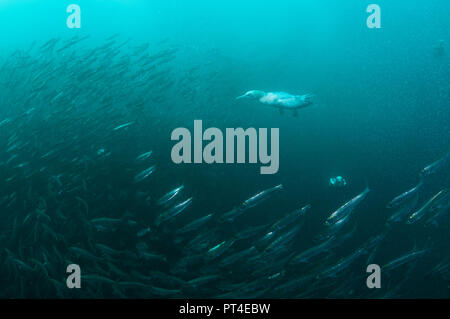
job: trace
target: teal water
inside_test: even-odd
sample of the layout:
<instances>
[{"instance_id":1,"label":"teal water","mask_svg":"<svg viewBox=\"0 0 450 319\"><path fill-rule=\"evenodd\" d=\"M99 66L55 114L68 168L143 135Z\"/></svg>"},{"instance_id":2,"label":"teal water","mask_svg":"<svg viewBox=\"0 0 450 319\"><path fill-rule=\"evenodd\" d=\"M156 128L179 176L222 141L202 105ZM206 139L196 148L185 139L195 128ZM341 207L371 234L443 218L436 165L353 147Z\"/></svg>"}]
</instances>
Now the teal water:
<instances>
[{"instance_id":1,"label":"teal water","mask_svg":"<svg viewBox=\"0 0 450 319\"><path fill-rule=\"evenodd\" d=\"M366 24L368 1L191 1L95 0L75 2L81 7L81 29L69 29L66 25L68 1L0 1L0 180L0 298L86 297L91 298L269 297L280 298L338 297L345 298L449 297L450 259L448 246L449 212L450 91L449 20L450 4L446 1L376 1L381 9L381 29L369 29ZM171 159L171 132L178 127L192 128L195 119L201 119L205 128L280 128L280 170L274 175L260 175L259 164L174 164ZM314 106L298 110L298 116L253 102L234 99L251 89L314 95ZM351 212L342 229L330 231L324 223L331 213L369 186L368 196ZM260 243L278 220L309 203L312 208L265 243ZM253 208L244 209L241 203L259 192L279 184L284 188ZM381 265L383 288L368 290L366 267L370 262ZM68 289L66 267L72 263L81 265L82 289ZM419 184L422 175L423 183L416 195L395 208L386 208L388 201ZM296 256L329 240L313 258L295 264ZM424 218L410 224L406 220L442 189L442 193L424 208ZM329 187L328 179L342 174L349 184L342 188ZM184 188L164 205L157 204L161 197L182 184ZM223 215L238 206L243 213L231 222L223 220ZM212 248L225 241L227 249L218 256ZM213 216L197 227L188 224L209 214ZM389 262L408 255L406 263L395 267ZM400 211L407 211L398 221L390 222L389 217ZM421 170L434 162L435 171L421 175ZM185 209L178 213L176 205L190 199ZM160 224L163 216L179 213ZM179 231L188 225L195 229L187 232Z\"/></svg>"}]
</instances>

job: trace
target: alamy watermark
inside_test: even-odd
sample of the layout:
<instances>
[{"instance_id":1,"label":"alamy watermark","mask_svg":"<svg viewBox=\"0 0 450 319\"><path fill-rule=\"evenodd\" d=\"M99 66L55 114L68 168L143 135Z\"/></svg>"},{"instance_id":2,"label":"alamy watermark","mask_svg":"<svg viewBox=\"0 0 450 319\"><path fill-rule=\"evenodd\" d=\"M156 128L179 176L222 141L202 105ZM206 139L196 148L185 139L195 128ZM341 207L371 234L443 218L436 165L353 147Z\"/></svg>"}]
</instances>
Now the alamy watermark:
<instances>
[{"instance_id":1,"label":"alamy watermark","mask_svg":"<svg viewBox=\"0 0 450 319\"><path fill-rule=\"evenodd\" d=\"M371 29L377 29L381 28L381 7L377 4L371 4L366 7L366 12L370 14L366 21L367 27ZM71 4L67 7L66 12L70 14L67 18L66 23L67 27L71 29L77 29L81 28L81 7L77 4Z\"/></svg>"},{"instance_id":2,"label":"alamy watermark","mask_svg":"<svg viewBox=\"0 0 450 319\"><path fill-rule=\"evenodd\" d=\"M193 142L190 130L186 128L177 128L172 131L171 141L180 141L174 145L171 152L172 161L177 164L184 163L203 163L234 164L236 156L236 163L246 163L248 158L248 163L259 163L267 165L260 168L260 174L274 174L278 172L279 168L279 128L270 128L270 153L269 155L268 128L261 128L257 130L251 127L245 130L242 128L226 128L225 134L218 128L213 127L206 129L203 133L202 120L194 120L194 127ZM203 146L203 141L210 141L204 147ZM192 157L192 143L193 145L193 160ZM224 147L224 135L225 137L225 150ZM247 139L248 141L248 150L247 147Z\"/></svg>"},{"instance_id":3,"label":"alamy watermark","mask_svg":"<svg viewBox=\"0 0 450 319\"><path fill-rule=\"evenodd\" d=\"M81 269L79 265L75 264L69 264L66 269L66 273L71 274L67 277L66 284L69 289L77 288L81 288Z\"/></svg>"},{"instance_id":4,"label":"alamy watermark","mask_svg":"<svg viewBox=\"0 0 450 319\"><path fill-rule=\"evenodd\" d=\"M377 264L371 264L367 266L366 272L370 274L366 280L366 284L369 289L377 288L381 288L381 269L379 265Z\"/></svg>"}]
</instances>

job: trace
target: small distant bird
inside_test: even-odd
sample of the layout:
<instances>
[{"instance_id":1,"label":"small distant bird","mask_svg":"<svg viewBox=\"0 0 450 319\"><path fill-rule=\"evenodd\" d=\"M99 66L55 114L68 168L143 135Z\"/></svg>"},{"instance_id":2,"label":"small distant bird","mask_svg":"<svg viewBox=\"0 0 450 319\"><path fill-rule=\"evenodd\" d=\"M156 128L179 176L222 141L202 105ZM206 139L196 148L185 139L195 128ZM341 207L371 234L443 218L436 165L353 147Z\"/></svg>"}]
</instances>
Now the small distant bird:
<instances>
[{"instance_id":1,"label":"small distant bird","mask_svg":"<svg viewBox=\"0 0 450 319\"><path fill-rule=\"evenodd\" d=\"M313 103L312 99L313 95L309 94L299 95L294 95L284 92L266 92L258 90L251 90L240 96L235 99L255 99L264 104L279 108L282 115L285 109L293 111L294 116L298 116L297 109L302 108L312 105Z\"/></svg>"}]
</instances>

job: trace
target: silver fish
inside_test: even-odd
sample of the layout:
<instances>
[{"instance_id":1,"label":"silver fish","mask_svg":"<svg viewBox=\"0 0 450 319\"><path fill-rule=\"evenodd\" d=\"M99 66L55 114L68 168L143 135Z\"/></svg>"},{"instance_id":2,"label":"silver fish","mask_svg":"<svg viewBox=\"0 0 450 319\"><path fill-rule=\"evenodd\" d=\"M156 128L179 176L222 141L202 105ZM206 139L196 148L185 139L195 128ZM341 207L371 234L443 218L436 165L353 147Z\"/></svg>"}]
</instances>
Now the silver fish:
<instances>
[{"instance_id":1,"label":"silver fish","mask_svg":"<svg viewBox=\"0 0 450 319\"><path fill-rule=\"evenodd\" d=\"M435 173L438 170L446 163L449 158L450 160L450 152L447 153L447 154L440 159L428 165L424 168L421 171L421 176L423 177L428 176Z\"/></svg>"},{"instance_id":2,"label":"silver fish","mask_svg":"<svg viewBox=\"0 0 450 319\"><path fill-rule=\"evenodd\" d=\"M193 198L192 197L172 207L158 216L155 222L156 225L160 225L161 223L170 219L176 216L186 209L188 207L189 207L192 202Z\"/></svg>"},{"instance_id":3,"label":"silver fish","mask_svg":"<svg viewBox=\"0 0 450 319\"><path fill-rule=\"evenodd\" d=\"M134 177L134 181L137 183L142 181L148 177L155 171L156 167L157 166L153 165L148 168L144 170L139 173Z\"/></svg>"},{"instance_id":4,"label":"silver fish","mask_svg":"<svg viewBox=\"0 0 450 319\"><path fill-rule=\"evenodd\" d=\"M118 126L113 129L113 131L115 131L119 130L123 128L125 128L132 125L133 124L135 123L133 122L129 122Z\"/></svg>"},{"instance_id":5,"label":"silver fish","mask_svg":"<svg viewBox=\"0 0 450 319\"><path fill-rule=\"evenodd\" d=\"M396 208L402 205L406 202L415 197L421 187L422 187L423 183L423 179L421 179L419 183L414 187L407 191L399 195L393 199L388 203L386 207L389 208Z\"/></svg>"},{"instance_id":6,"label":"silver fish","mask_svg":"<svg viewBox=\"0 0 450 319\"><path fill-rule=\"evenodd\" d=\"M408 217L407 222L408 224L412 224L418 221L423 219L426 214L431 211L433 206L437 205L441 200L445 199L446 195L448 195L449 191L449 189L443 189L436 194L426 202L423 206Z\"/></svg>"},{"instance_id":7,"label":"silver fish","mask_svg":"<svg viewBox=\"0 0 450 319\"><path fill-rule=\"evenodd\" d=\"M277 191L283 190L283 186L284 185L280 184L278 185L260 192L259 193L244 201L241 206L241 209L246 209L254 207L258 205L262 202L269 198L271 195Z\"/></svg>"},{"instance_id":8,"label":"silver fish","mask_svg":"<svg viewBox=\"0 0 450 319\"><path fill-rule=\"evenodd\" d=\"M140 155L135 159L138 161L142 161L148 158L152 155L152 151L150 151L145 153L144 153Z\"/></svg>"},{"instance_id":9,"label":"silver fish","mask_svg":"<svg viewBox=\"0 0 450 319\"><path fill-rule=\"evenodd\" d=\"M181 185L162 196L157 202L158 205L162 206L167 204L172 200L184 189L184 185Z\"/></svg>"}]
</instances>

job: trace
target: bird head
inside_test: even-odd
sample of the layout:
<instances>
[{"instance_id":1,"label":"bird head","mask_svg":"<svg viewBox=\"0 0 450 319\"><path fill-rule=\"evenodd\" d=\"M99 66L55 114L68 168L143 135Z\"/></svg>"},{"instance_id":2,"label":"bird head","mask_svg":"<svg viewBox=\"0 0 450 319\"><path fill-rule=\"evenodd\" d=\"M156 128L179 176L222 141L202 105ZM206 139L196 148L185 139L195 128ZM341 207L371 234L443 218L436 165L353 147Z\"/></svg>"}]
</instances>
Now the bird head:
<instances>
[{"instance_id":1,"label":"bird head","mask_svg":"<svg viewBox=\"0 0 450 319\"><path fill-rule=\"evenodd\" d=\"M263 97L265 93L262 91L256 90L252 90L245 93L246 94L237 97L236 99L257 99Z\"/></svg>"}]
</instances>

